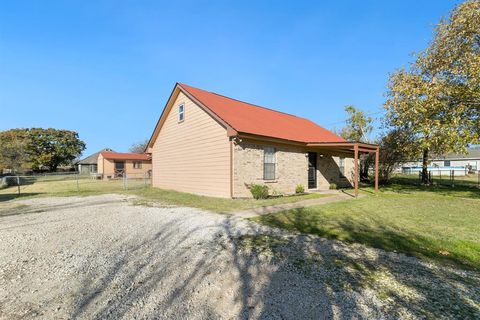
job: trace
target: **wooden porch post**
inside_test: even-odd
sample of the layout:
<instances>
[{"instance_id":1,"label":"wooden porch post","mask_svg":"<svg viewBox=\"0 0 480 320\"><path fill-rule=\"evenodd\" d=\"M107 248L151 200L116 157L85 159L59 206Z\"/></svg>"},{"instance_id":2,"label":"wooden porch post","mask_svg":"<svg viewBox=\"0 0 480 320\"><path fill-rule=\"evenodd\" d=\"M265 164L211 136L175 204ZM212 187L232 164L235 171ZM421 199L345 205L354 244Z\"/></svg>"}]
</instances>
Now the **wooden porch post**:
<instances>
[{"instance_id":1,"label":"wooden porch post","mask_svg":"<svg viewBox=\"0 0 480 320\"><path fill-rule=\"evenodd\" d=\"M358 160L359 156L358 155L358 144L355 144L354 147L354 183L355 195L356 199L358 196L358 192L359 174L359 169Z\"/></svg>"},{"instance_id":2,"label":"wooden porch post","mask_svg":"<svg viewBox=\"0 0 480 320\"><path fill-rule=\"evenodd\" d=\"M377 146L375 153L375 192L377 196L378 194L379 170L379 149Z\"/></svg>"}]
</instances>

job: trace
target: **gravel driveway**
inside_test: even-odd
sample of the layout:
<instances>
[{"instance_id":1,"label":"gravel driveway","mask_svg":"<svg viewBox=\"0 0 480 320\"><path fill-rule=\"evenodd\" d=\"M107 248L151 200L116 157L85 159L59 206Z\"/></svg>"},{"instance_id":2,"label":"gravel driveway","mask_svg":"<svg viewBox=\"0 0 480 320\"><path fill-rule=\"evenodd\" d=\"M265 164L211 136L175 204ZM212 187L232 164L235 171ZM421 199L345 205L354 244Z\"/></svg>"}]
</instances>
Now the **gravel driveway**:
<instances>
[{"instance_id":1,"label":"gravel driveway","mask_svg":"<svg viewBox=\"0 0 480 320\"><path fill-rule=\"evenodd\" d=\"M34 318L51 319L247 319L318 319L451 318L480 318L480 273L440 267L398 254L340 242L274 230L234 217L210 213L191 208L160 206L153 207L135 206L129 198L117 194L90 197L40 198L0 204L0 319Z\"/></svg>"}]
</instances>

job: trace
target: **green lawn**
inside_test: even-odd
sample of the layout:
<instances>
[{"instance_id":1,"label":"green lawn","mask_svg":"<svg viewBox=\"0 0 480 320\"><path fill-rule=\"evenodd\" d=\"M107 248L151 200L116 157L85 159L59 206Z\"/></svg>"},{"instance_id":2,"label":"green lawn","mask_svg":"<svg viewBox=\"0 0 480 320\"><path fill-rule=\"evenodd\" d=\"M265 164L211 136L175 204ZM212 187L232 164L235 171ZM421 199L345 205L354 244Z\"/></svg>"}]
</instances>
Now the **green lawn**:
<instances>
[{"instance_id":1,"label":"green lawn","mask_svg":"<svg viewBox=\"0 0 480 320\"><path fill-rule=\"evenodd\" d=\"M288 196L272 198L263 200L245 199L230 199L201 196L169 190L148 187L143 180L133 181L128 181L128 190L124 189L123 181L119 180L102 181L87 179L80 179L77 186L77 181L71 178L67 179L58 178L54 180L49 179L45 180L30 181L29 183L21 187L21 194L17 195L17 187L11 187L0 190L0 202L3 201L24 198L46 196L84 196L111 193L115 193L135 195L139 196L139 200L136 201L137 204L147 204L152 201L156 201L167 204L195 207L216 212L229 212L249 209L257 207L266 206L299 201L327 196L320 194L309 194L294 196Z\"/></svg>"},{"instance_id":2,"label":"green lawn","mask_svg":"<svg viewBox=\"0 0 480 320\"><path fill-rule=\"evenodd\" d=\"M480 269L480 189L473 187L473 183L466 178L467 184L458 183L457 187L437 186L424 187L414 184L414 178L404 176L396 179L394 184L382 188L378 196L374 195L369 187L362 191L363 197L356 200L340 202L319 206L290 210L280 213L253 218L253 220L267 225L351 242L356 242L391 251L403 252L409 255Z\"/></svg>"}]
</instances>

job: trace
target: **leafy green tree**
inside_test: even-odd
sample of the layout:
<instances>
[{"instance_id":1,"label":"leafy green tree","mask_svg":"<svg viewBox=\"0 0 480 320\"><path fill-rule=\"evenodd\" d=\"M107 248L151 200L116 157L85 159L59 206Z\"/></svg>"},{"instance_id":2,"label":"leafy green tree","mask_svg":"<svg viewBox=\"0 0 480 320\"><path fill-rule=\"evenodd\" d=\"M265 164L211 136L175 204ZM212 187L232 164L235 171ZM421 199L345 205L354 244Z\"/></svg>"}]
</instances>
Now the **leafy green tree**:
<instances>
[{"instance_id":1,"label":"leafy green tree","mask_svg":"<svg viewBox=\"0 0 480 320\"><path fill-rule=\"evenodd\" d=\"M348 114L348 118L345 126L341 129L340 134L343 138L349 141L364 142L368 142L367 138L373 130L373 126L370 124L373 122L373 118L366 116L364 112L358 109L351 105L345 106L345 110ZM367 181L369 177L368 176L368 172L373 162L373 156L366 154L362 154L360 157L360 179L363 181Z\"/></svg>"},{"instance_id":2,"label":"leafy green tree","mask_svg":"<svg viewBox=\"0 0 480 320\"><path fill-rule=\"evenodd\" d=\"M435 31L434 39L428 48L417 56L416 61L410 65L409 69L401 69L391 75L388 86L387 99L385 106L387 110L386 123L397 132L403 131L412 136L411 143L403 145L403 153L423 158L422 165L422 181L428 184L428 160L431 153L441 154L449 152L465 152L468 145L478 143L480 138L480 0L471 0L463 3L454 9L449 18L441 21Z\"/></svg>"},{"instance_id":3,"label":"leafy green tree","mask_svg":"<svg viewBox=\"0 0 480 320\"><path fill-rule=\"evenodd\" d=\"M27 129L13 129L6 131L0 131L0 167L5 168L11 169L15 172L19 171L25 165L28 160L27 151Z\"/></svg>"},{"instance_id":4,"label":"leafy green tree","mask_svg":"<svg viewBox=\"0 0 480 320\"><path fill-rule=\"evenodd\" d=\"M348 118L346 121L346 125L341 129L340 135L345 139L349 141L368 142L367 138L374 128L371 124L374 119L366 116L364 112L351 105L345 106L345 111L347 112Z\"/></svg>"},{"instance_id":5,"label":"leafy green tree","mask_svg":"<svg viewBox=\"0 0 480 320\"><path fill-rule=\"evenodd\" d=\"M74 159L79 156L85 148L85 143L79 139L78 135L75 131L51 129L33 128L29 129L14 129L0 132L0 162L4 167L12 169L16 171L23 167L30 167L33 169L38 169L47 168L52 171L56 170L58 166L71 164Z\"/></svg>"},{"instance_id":6,"label":"leafy green tree","mask_svg":"<svg viewBox=\"0 0 480 320\"><path fill-rule=\"evenodd\" d=\"M129 152L136 153L144 153L149 141L148 139L142 142L138 142L131 145L129 149Z\"/></svg>"},{"instance_id":7,"label":"leafy green tree","mask_svg":"<svg viewBox=\"0 0 480 320\"><path fill-rule=\"evenodd\" d=\"M381 151L379 157L379 179L381 183L388 183L395 168L402 163L411 159L411 155L404 152L410 148L407 147L415 143L414 138L408 131L397 129L381 134L377 142Z\"/></svg>"},{"instance_id":8,"label":"leafy green tree","mask_svg":"<svg viewBox=\"0 0 480 320\"><path fill-rule=\"evenodd\" d=\"M85 148L85 143L79 139L77 132L66 130L61 130L50 128L46 129L40 128L32 128L28 130L27 138L28 140L28 152L30 161L34 169L39 169L46 167L51 171L56 171L57 167L61 165L70 165L81 153Z\"/></svg>"}]
</instances>

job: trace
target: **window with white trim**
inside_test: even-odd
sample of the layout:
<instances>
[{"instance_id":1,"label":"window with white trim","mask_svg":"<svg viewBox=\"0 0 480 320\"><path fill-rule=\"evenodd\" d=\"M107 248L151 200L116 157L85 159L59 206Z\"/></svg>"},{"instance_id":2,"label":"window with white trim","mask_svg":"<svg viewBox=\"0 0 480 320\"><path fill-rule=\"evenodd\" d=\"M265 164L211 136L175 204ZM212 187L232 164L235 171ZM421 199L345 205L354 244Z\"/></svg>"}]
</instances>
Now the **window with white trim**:
<instances>
[{"instance_id":1,"label":"window with white trim","mask_svg":"<svg viewBox=\"0 0 480 320\"><path fill-rule=\"evenodd\" d=\"M271 147L265 147L264 150L264 180L274 180L275 178L276 164L276 155L275 148Z\"/></svg>"},{"instance_id":2,"label":"window with white trim","mask_svg":"<svg viewBox=\"0 0 480 320\"><path fill-rule=\"evenodd\" d=\"M183 122L185 118L185 108L183 104L181 104L178 108L178 122Z\"/></svg>"},{"instance_id":3,"label":"window with white trim","mask_svg":"<svg viewBox=\"0 0 480 320\"><path fill-rule=\"evenodd\" d=\"M140 162L133 162L133 168L136 169L141 169L142 167L142 163Z\"/></svg>"}]
</instances>

